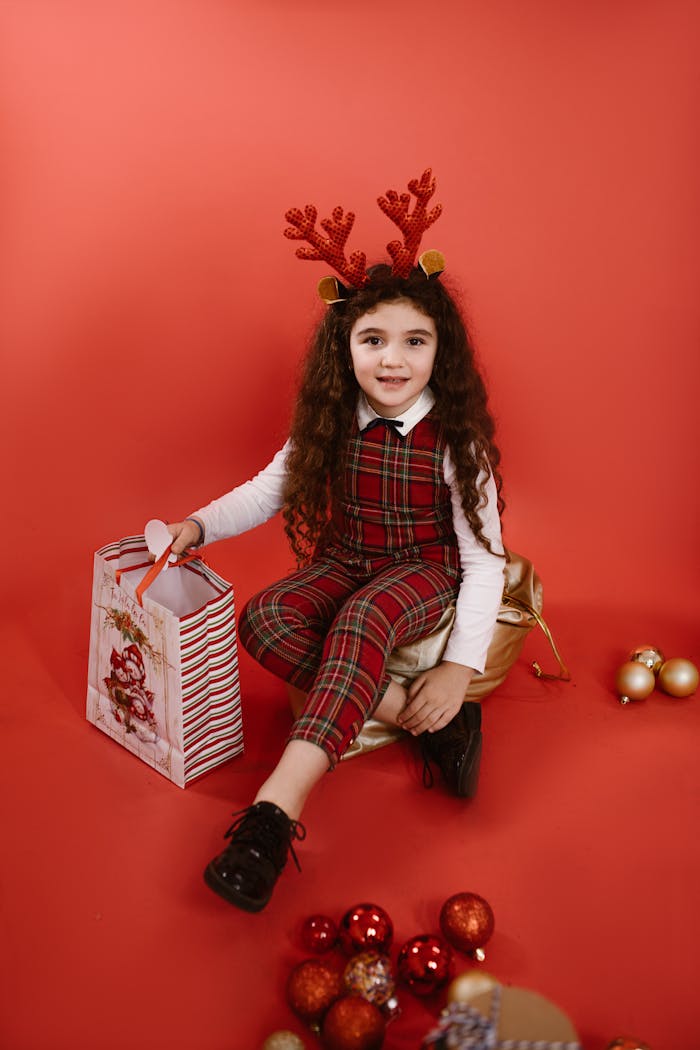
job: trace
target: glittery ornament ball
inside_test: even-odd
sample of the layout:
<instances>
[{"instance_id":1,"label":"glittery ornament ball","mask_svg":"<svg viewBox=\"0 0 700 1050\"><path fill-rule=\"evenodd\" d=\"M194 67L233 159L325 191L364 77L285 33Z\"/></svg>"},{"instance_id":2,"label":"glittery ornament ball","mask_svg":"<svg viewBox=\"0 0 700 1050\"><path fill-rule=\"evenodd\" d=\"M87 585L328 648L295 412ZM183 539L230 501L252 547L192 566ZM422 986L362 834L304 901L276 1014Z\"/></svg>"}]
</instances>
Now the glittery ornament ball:
<instances>
[{"instance_id":1,"label":"glittery ornament ball","mask_svg":"<svg viewBox=\"0 0 700 1050\"><path fill-rule=\"evenodd\" d=\"M643 664L656 675L663 664L665 659L664 655L659 648L653 645L643 645L635 647L629 655L629 660L633 662L638 662Z\"/></svg>"},{"instance_id":2,"label":"glittery ornament ball","mask_svg":"<svg viewBox=\"0 0 700 1050\"><path fill-rule=\"evenodd\" d=\"M658 682L661 689L669 695L678 698L688 697L695 693L698 687L700 675L696 666L688 659L677 657L665 661L658 674Z\"/></svg>"},{"instance_id":3,"label":"glittery ornament ball","mask_svg":"<svg viewBox=\"0 0 700 1050\"><path fill-rule=\"evenodd\" d=\"M471 892L460 892L447 899L442 906L440 914L440 928L447 941L454 947L464 952L472 954L476 953L478 958L483 958L482 948L492 936L494 928L494 915L491 906L483 897Z\"/></svg>"},{"instance_id":4,"label":"glittery ornament ball","mask_svg":"<svg viewBox=\"0 0 700 1050\"><path fill-rule=\"evenodd\" d=\"M328 1008L342 993L342 974L337 970L320 959L307 959L296 965L291 972L287 984L287 1000L294 1013L308 1024L318 1023Z\"/></svg>"},{"instance_id":5,"label":"glittery ornament ball","mask_svg":"<svg viewBox=\"0 0 700 1050\"><path fill-rule=\"evenodd\" d=\"M342 918L339 927L339 938L342 949L349 955L371 949L383 953L389 950L393 937L393 923L384 909L372 903L360 903L349 909Z\"/></svg>"},{"instance_id":6,"label":"glittery ornament ball","mask_svg":"<svg viewBox=\"0 0 700 1050\"><path fill-rule=\"evenodd\" d=\"M324 1050L380 1050L383 1044L386 1025L384 1018L377 1006L358 996L352 995L338 999L327 1012L323 1022L321 1040Z\"/></svg>"},{"instance_id":7,"label":"glittery ornament ball","mask_svg":"<svg viewBox=\"0 0 700 1050\"><path fill-rule=\"evenodd\" d=\"M406 942L400 950L397 962L398 975L412 993L418 996L429 996L448 982L451 975L452 950L441 938L431 935L419 935Z\"/></svg>"},{"instance_id":8,"label":"glittery ornament ball","mask_svg":"<svg viewBox=\"0 0 700 1050\"><path fill-rule=\"evenodd\" d=\"M333 948L337 940L338 932L336 923L329 917L322 915L312 915L305 920L301 929L301 940L305 949L316 954L321 954Z\"/></svg>"},{"instance_id":9,"label":"glittery ornament ball","mask_svg":"<svg viewBox=\"0 0 700 1050\"><path fill-rule=\"evenodd\" d=\"M305 1045L301 1039L293 1032L286 1030L282 1030L271 1034L263 1043L262 1050L305 1050Z\"/></svg>"},{"instance_id":10,"label":"glittery ornament ball","mask_svg":"<svg viewBox=\"0 0 700 1050\"><path fill-rule=\"evenodd\" d=\"M356 954L350 959L345 968L344 975L344 984L348 993L360 996L380 1007L384 1006L391 998L394 992L395 984L389 957L371 950Z\"/></svg>"}]
</instances>

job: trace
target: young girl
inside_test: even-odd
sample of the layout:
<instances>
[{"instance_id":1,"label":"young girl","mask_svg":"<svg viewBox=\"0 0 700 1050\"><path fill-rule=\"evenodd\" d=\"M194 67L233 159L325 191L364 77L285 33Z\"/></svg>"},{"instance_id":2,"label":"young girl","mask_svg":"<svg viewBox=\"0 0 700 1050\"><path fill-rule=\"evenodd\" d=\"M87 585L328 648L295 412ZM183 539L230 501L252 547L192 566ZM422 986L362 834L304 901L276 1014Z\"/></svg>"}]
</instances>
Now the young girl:
<instances>
[{"instance_id":1,"label":"young girl","mask_svg":"<svg viewBox=\"0 0 700 1050\"><path fill-rule=\"evenodd\" d=\"M485 390L460 313L439 279L412 265L405 277L380 264L367 271L359 288L337 287L339 298L330 305L310 346L288 442L258 476L171 527L173 553L244 532L282 510L287 536L302 568L253 597L242 612L238 633L244 646L260 664L308 695L278 763L226 835L230 843L205 869L205 882L228 902L253 912L266 905L295 840L306 836L299 819L307 795L328 769L333 769L369 716L403 728L421 739L425 756L438 764L451 791L464 797L475 793L481 747L480 706L463 700L472 675L482 671L502 596L504 559L499 520L499 458ZM446 608L456 600L455 621L442 662L404 689L387 675L384 665L391 650L432 633Z\"/></svg>"}]
</instances>

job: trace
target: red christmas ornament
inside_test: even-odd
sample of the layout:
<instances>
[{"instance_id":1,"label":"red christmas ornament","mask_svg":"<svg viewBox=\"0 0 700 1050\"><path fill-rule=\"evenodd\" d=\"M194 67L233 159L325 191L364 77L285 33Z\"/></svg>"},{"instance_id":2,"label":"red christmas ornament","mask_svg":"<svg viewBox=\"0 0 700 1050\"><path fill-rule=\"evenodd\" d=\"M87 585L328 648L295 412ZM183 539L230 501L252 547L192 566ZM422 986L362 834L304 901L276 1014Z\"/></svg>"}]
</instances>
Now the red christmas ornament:
<instances>
[{"instance_id":1,"label":"red christmas ornament","mask_svg":"<svg viewBox=\"0 0 700 1050\"><path fill-rule=\"evenodd\" d=\"M301 930L301 940L305 949L315 954L321 954L333 948L337 940L338 930L334 921L329 917L322 915L312 915L304 921Z\"/></svg>"},{"instance_id":2,"label":"red christmas ornament","mask_svg":"<svg viewBox=\"0 0 700 1050\"><path fill-rule=\"evenodd\" d=\"M429 996L449 981L452 959L452 950L441 938L431 935L419 935L406 942L401 949L398 957L397 968L399 976L416 996Z\"/></svg>"},{"instance_id":3,"label":"red christmas ornament","mask_svg":"<svg viewBox=\"0 0 700 1050\"><path fill-rule=\"evenodd\" d=\"M443 904L440 914L440 925L443 935L452 946L482 961L485 957L482 947L490 938L494 929L494 916L490 905L485 899L474 893L462 892L452 896Z\"/></svg>"},{"instance_id":4,"label":"red christmas ornament","mask_svg":"<svg viewBox=\"0 0 700 1050\"><path fill-rule=\"evenodd\" d=\"M342 974L322 960L316 959L307 959L296 965L290 974L287 985L287 999L291 1008L298 1017L308 1024L317 1026L330 1005L343 993Z\"/></svg>"},{"instance_id":5,"label":"red christmas ornament","mask_svg":"<svg viewBox=\"0 0 700 1050\"><path fill-rule=\"evenodd\" d=\"M348 910L342 918L339 928L339 936L341 947L348 955L371 949L381 953L387 953L391 945L393 937L393 923L387 913L379 906L369 903L361 903Z\"/></svg>"},{"instance_id":6,"label":"red christmas ornament","mask_svg":"<svg viewBox=\"0 0 700 1050\"><path fill-rule=\"evenodd\" d=\"M345 996L336 1001L329 1009L324 1019L321 1036L322 1046L327 1050L380 1050L384 1040L386 1023L378 1007L359 996Z\"/></svg>"}]
</instances>

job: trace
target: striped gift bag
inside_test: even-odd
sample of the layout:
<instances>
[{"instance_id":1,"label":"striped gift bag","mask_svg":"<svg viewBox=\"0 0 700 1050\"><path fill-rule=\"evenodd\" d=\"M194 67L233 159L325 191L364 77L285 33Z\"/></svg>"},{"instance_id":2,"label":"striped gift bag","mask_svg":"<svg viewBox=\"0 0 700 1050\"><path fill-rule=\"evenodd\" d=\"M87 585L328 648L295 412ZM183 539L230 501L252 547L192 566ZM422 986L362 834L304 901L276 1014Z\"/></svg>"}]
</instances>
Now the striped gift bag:
<instances>
[{"instance_id":1,"label":"striped gift bag","mask_svg":"<svg viewBox=\"0 0 700 1050\"><path fill-rule=\"evenodd\" d=\"M153 565L143 536L133 536L107 546L95 553L86 719L180 787L243 751L233 587L194 555L167 566L168 551Z\"/></svg>"}]
</instances>

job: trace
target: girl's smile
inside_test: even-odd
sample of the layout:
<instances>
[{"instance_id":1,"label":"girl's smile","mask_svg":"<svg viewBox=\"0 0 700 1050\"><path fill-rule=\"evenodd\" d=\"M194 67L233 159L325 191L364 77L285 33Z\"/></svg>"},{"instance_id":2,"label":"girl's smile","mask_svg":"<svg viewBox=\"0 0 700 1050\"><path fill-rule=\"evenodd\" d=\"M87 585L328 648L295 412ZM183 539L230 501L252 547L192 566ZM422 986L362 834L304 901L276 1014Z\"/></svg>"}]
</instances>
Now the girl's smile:
<instances>
[{"instance_id":1,"label":"girl's smile","mask_svg":"<svg viewBox=\"0 0 700 1050\"><path fill-rule=\"evenodd\" d=\"M391 418L399 416L414 404L430 379L437 350L437 333L433 320L421 311L408 299L399 299L392 302L383 302L357 319L350 332L350 349L354 374L372 409L379 414Z\"/></svg>"}]
</instances>

